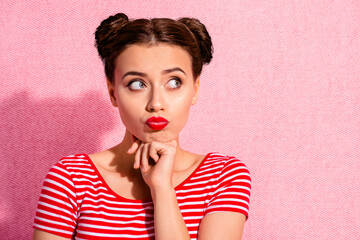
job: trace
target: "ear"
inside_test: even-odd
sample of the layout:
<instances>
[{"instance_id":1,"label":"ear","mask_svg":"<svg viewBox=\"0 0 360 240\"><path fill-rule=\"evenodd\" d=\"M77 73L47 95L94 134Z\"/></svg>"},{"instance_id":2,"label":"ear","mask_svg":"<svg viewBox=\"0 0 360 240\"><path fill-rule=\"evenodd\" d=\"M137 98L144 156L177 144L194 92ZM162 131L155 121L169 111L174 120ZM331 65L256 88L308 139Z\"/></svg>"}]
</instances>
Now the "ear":
<instances>
[{"instance_id":1,"label":"ear","mask_svg":"<svg viewBox=\"0 0 360 240\"><path fill-rule=\"evenodd\" d=\"M194 83L194 95L192 99L192 105L193 105L197 102L199 90L199 87L200 77L197 77L197 78Z\"/></svg>"},{"instance_id":2,"label":"ear","mask_svg":"<svg viewBox=\"0 0 360 240\"><path fill-rule=\"evenodd\" d=\"M112 83L108 80L107 81L107 86L110 98L110 100L111 102L114 107L117 107L117 104L115 94L114 84Z\"/></svg>"}]
</instances>

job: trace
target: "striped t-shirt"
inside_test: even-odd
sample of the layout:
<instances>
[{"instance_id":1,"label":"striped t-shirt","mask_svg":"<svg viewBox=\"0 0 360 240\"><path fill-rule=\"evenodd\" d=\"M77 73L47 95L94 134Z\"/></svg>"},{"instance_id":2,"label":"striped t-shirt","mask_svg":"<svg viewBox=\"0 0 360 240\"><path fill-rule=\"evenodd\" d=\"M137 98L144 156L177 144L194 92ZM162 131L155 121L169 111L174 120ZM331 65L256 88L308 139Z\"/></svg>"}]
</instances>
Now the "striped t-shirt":
<instances>
[{"instance_id":1,"label":"striped t-shirt","mask_svg":"<svg viewBox=\"0 0 360 240\"><path fill-rule=\"evenodd\" d=\"M78 154L63 158L50 169L43 184L34 222L34 228L71 239L154 239L153 202L149 201L128 199L120 196L110 189L87 154ZM175 188L178 204L182 215L192 240L197 239L198 231L201 219L208 213L220 211L227 211L238 212L248 216L248 211L251 183L250 175L245 165L235 157L230 157L216 153L209 153L190 176Z\"/></svg>"}]
</instances>

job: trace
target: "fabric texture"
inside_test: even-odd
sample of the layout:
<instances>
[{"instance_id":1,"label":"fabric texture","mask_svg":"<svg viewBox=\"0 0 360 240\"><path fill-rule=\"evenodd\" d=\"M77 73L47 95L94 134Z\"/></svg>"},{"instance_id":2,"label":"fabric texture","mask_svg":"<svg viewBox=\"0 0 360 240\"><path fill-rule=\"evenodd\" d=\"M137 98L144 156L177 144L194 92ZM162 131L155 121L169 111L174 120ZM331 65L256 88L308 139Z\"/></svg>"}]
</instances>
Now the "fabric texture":
<instances>
[{"instance_id":1,"label":"fabric texture","mask_svg":"<svg viewBox=\"0 0 360 240\"><path fill-rule=\"evenodd\" d=\"M35 228L67 238L88 239L154 239L153 204L151 200L134 200L125 198L112 191L106 183L87 154L78 154L63 158L49 171L43 185L34 223ZM230 157L217 153L209 153L191 175L175 188L177 198L180 210L192 239L197 239L198 230L201 219L207 214L220 211L228 211L237 212L248 216L251 181L248 169L241 161L234 157Z\"/></svg>"},{"instance_id":2,"label":"fabric texture","mask_svg":"<svg viewBox=\"0 0 360 240\"><path fill-rule=\"evenodd\" d=\"M109 100L103 66L94 45L94 31L103 19L118 12L125 12L130 18L181 17L196 17L206 25L214 44L214 58L209 65L204 66L201 77L198 102L192 107L189 119L179 138L181 147L191 152L202 154L215 151L235 156L245 162L251 174L252 182L250 217L244 228L243 240L348 240L359 239L360 217L360 0L255 0L198 0L176 1L153 0L145 1L79 1L1 0L0 15L0 175L0 237L7 240L30 240L32 235L32 225L44 176L60 157L76 153L94 153L110 148L121 142L125 129L121 122L118 110L113 108Z\"/></svg>"}]
</instances>

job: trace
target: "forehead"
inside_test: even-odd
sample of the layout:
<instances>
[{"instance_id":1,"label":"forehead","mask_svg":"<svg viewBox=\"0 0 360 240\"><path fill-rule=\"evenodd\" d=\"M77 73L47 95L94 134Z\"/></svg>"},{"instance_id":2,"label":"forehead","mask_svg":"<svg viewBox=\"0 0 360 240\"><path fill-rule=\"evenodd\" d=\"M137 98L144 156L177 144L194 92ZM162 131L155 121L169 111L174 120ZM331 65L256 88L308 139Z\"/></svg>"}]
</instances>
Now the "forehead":
<instances>
[{"instance_id":1,"label":"forehead","mask_svg":"<svg viewBox=\"0 0 360 240\"><path fill-rule=\"evenodd\" d=\"M185 71L190 73L192 70L192 63L191 58L187 51L179 46L167 44L160 43L151 45L147 44L135 44L131 45L124 50L117 58L115 62L116 63L115 72L119 71L123 72L124 71L132 70L147 71L157 70L162 71L163 69L167 69L175 67L180 67Z\"/></svg>"}]
</instances>

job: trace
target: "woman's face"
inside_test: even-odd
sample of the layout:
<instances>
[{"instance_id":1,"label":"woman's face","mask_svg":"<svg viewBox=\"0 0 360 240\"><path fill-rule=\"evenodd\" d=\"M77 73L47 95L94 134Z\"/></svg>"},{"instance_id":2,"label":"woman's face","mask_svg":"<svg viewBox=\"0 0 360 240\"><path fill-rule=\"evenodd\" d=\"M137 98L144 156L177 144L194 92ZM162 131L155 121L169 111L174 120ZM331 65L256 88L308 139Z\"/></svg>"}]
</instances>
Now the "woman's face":
<instances>
[{"instance_id":1,"label":"woman's face","mask_svg":"<svg viewBox=\"0 0 360 240\"><path fill-rule=\"evenodd\" d=\"M191 105L195 104L198 93L199 79L194 80L192 72L192 62L190 57L187 52L180 47L173 45L161 44L151 45L135 44L130 46L118 56L115 63L114 80L113 84L108 83L109 91L112 103L119 110L122 121L129 132L139 139L144 142L150 142L154 141L165 142L177 139L179 133L185 125L188 118Z\"/></svg>"}]
</instances>

